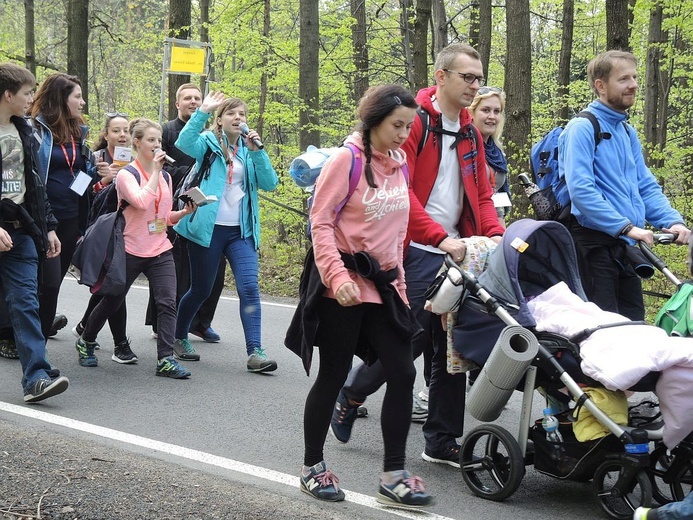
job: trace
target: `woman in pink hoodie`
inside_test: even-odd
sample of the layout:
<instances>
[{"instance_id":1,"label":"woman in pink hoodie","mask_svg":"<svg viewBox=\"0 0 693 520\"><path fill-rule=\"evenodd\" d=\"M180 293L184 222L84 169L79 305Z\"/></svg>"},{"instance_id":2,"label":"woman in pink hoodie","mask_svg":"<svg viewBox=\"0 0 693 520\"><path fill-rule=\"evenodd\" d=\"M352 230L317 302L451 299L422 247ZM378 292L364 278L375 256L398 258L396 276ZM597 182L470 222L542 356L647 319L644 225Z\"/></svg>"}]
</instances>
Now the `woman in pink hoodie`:
<instances>
[{"instance_id":1,"label":"woman in pink hoodie","mask_svg":"<svg viewBox=\"0 0 693 520\"><path fill-rule=\"evenodd\" d=\"M371 362L376 355L387 372L387 386L381 419L385 449L384 466L377 498L381 503L404 508L420 508L431 504L433 499L425 490L422 480L404 469L406 441L409 429L415 368L412 359L411 339L418 330L415 319L409 317L403 269L403 247L409 215L408 173L405 154L399 149L407 138L416 115L417 103L407 90L397 84L370 88L359 102L357 113L361 122L342 148L327 161L317 181L310 219L315 261L322 285L317 308L318 327L315 342L320 352L319 373L306 401L304 420L305 454L300 480L300 489L318 499L330 501L344 500L344 493L337 485L339 481L324 462L323 448L336 398L348 374L355 353ZM350 190L350 176L359 175L355 189ZM352 172L353 165L363 166Z\"/></svg>"}]
</instances>

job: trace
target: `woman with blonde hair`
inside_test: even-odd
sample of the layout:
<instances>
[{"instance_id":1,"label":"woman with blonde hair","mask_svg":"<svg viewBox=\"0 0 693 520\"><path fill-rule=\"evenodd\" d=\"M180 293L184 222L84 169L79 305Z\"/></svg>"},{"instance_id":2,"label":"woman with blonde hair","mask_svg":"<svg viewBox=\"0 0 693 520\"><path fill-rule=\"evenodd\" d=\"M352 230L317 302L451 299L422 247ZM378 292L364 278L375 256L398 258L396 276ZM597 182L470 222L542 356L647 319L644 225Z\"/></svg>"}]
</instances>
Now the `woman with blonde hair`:
<instances>
[{"instance_id":1,"label":"woman with blonde hair","mask_svg":"<svg viewBox=\"0 0 693 520\"><path fill-rule=\"evenodd\" d=\"M510 190L507 176L508 167L501 140L505 119L505 110L506 98L502 88L485 86L480 88L468 109L473 119L474 125L479 129L484 141L487 170L494 193L493 197L499 219L504 225L504 218L510 205Z\"/></svg>"},{"instance_id":2,"label":"woman with blonde hair","mask_svg":"<svg viewBox=\"0 0 693 520\"><path fill-rule=\"evenodd\" d=\"M98 345L95 339L109 317L120 308L132 283L142 273L147 277L150 288L157 304L159 329L157 341L157 360L155 375L177 379L187 378L192 374L175 360L172 348L176 318L176 280L171 244L166 233L167 227L175 224L183 217L193 212L195 208L194 203L187 204L181 211L172 211L172 189L170 176L162 171L165 155L161 148L161 126L147 119L138 119L131 123L132 146L137 155L133 162L117 173L116 186L120 206L127 204L122 211L125 218L124 238L126 255L126 284L122 295L104 296L88 318L81 336L76 342L80 366L93 367L99 365L94 352Z\"/></svg>"},{"instance_id":3,"label":"woman with blonde hair","mask_svg":"<svg viewBox=\"0 0 693 520\"><path fill-rule=\"evenodd\" d=\"M219 201L201 207L192 215L184 218L173 229L188 241L188 250L190 265L190 290L180 299L174 348L180 359L199 359L188 339L188 334L193 318L202 304L210 296L221 257L226 256L233 273L240 302L240 311L247 355L246 369L250 372L258 373L275 371L278 363L267 358L261 342L261 309L258 276L258 253L260 233L258 190L273 191L278 183L278 177L256 131L248 128L245 102L237 98L226 98L222 92L210 92L182 130L175 144L181 151L195 158L199 166L208 151L212 151L210 171L198 187L207 195L215 195ZM206 122L215 110L214 131L203 131Z\"/></svg>"}]
</instances>

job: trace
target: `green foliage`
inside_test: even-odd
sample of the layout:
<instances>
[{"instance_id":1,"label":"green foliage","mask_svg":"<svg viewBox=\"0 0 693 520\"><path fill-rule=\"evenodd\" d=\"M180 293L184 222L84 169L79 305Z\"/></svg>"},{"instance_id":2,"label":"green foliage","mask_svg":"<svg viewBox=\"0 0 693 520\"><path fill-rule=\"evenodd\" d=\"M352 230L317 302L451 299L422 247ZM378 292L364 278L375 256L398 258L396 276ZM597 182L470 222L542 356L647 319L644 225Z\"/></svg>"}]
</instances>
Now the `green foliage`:
<instances>
[{"instance_id":1,"label":"green foliage","mask_svg":"<svg viewBox=\"0 0 693 520\"><path fill-rule=\"evenodd\" d=\"M299 96L299 0L273 0L269 5L270 20L265 20L265 3L255 0L216 0L211 6L209 31L214 53L211 88L243 99L248 105L249 125L254 128L262 115L264 143L281 180L277 190L267 195L278 202L303 211L307 193L295 186L287 174L290 161L299 154L299 115L302 105ZM161 89L163 46L169 9L168 0L105 0L90 5L89 66L90 119L93 130L100 128L104 112L117 110L157 119ZM558 99L556 81L561 45L562 3L549 0L531 0L532 64L526 64L532 75L532 143L556 124L556 111L565 103L576 113L594 98L587 84L586 65L592 57L606 48L605 0L575 1L574 34L571 58L571 82L566 99ZM693 116L693 56L691 52L693 0L663 0L666 43L660 46L664 56L661 71L669 80L666 114L667 134L663 149L648 147L654 171L674 205L683 213L688 223L693 219L693 133L689 127ZM355 74L351 42L352 19L349 2L326 0L320 3L320 73L319 129L323 146L337 145L352 131L356 118L352 92ZM294 295L305 250L305 219L292 212L262 200L263 243L261 248L263 291ZM407 84L408 73L402 37L400 2L365 2L369 63L368 77L371 85L389 82ZM66 70L66 3L56 0L36 0L36 43L39 80L56 70ZM630 43L640 63L641 88L638 102L631 112L630 122L643 135L645 78L650 12L656 0L637 0L633 14ZM24 53L24 18L21 3L0 2L0 59L20 59ZM489 85L505 86L506 28L504 2L493 2L491 58L487 75ZM465 0L445 2L451 41L467 41L471 14L476 5ZM682 248L666 248L675 271L685 273ZM199 39L199 5L193 4L192 39ZM527 216L526 205L517 203L511 214L512 219ZM264 92L266 101L262 114L257 110ZM270 35L262 34L267 21ZM429 65L434 58L429 48Z\"/></svg>"}]
</instances>

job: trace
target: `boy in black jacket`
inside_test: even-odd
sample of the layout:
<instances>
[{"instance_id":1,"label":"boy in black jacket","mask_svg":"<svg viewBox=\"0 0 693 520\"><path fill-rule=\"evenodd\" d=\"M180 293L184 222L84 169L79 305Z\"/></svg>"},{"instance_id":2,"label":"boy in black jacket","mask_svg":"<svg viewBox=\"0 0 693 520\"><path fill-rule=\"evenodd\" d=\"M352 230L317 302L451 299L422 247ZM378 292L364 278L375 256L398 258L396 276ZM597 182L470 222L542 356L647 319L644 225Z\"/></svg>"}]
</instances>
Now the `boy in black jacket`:
<instances>
[{"instance_id":1,"label":"boy in black jacket","mask_svg":"<svg viewBox=\"0 0 693 520\"><path fill-rule=\"evenodd\" d=\"M64 392L70 381L51 366L46 356L45 339L41 331L38 297L38 282L40 261L58 256L62 247L55 232L57 222L52 213L47 198L45 188L35 167L37 163L35 142L32 138L32 129L23 117L31 102L36 81L32 73L23 67L10 63L1 63L0 68L0 171L2 175L0 194L0 282L12 325L23 374L22 382L25 402L33 403Z\"/></svg>"}]
</instances>

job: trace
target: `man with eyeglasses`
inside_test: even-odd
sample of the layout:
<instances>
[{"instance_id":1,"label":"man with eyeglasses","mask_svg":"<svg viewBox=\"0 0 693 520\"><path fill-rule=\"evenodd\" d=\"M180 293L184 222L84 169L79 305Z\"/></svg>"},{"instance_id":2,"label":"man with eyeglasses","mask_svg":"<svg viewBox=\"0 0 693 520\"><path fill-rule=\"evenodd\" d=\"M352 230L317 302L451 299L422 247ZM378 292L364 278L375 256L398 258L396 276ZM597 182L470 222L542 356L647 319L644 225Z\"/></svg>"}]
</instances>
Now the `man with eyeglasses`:
<instances>
[{"instance_id":1,"label":"man with eyeglasses","mask_svg":"<svg viewBox=\"0 0 693 520\"><path fill-rule=\"evenodd\" d=\"M492 198L492 188L487 177L483 140L466 110L485 81L480 56L476 50L466 44L451 44L438 54L434 67L435 86L420 90L416 98L421 107L407 140L401 148L406 152L410 175L410 215L408 233L408 246L404 261L408 300L425 332L414 339L413 349L415 357L424 354L425 362L431 362L428 415L423 427L425 446L422 456L423 460L459 467L459 445L456 440L463 435L466 380L465 374L452 375L447 372L447 341L440 317L424 310L425 299L424 294L435 278L448 253L457 262L463 261L467 248L461 238L476 235L488 236L499 243L504 230L498 219ZM337 401L331 424L334 435L342 442L348 442L358 406L385 381L382 366L376 363L369 367L359 365L353 369Z\"/></svg>"},{"instance_id":2,"label":"man with eyeglasses","mask_svg":"<svg viewBox=\"0 0 693 520\"><path fill-rule=\"evenodd\" d=\"M187 83L180 86L176 93L177 118L166 123L162 127L162 150L176 161L175 165L165 165L165 170L171 175L174 187L183 181L191 166L195 165L195 159L187 155L175 146L175 142L185 125L202 103L202 94L200 88L192 83ZM204 302L195 316L191 325L190 333L202 339L206 342L215 343L221 340L220 336L211 326L219 299L224 288L225 261L220 264L211 294L208 299ZM187 246L187 241L179 236L175 236L175 232L170 228L171 237L174 245L173 251L177 278L177 301L188 291L190 285L189 264ZM156 335L156 309L153 299L150 295L145 324L153 326L153 335ZM182 352L176 353L177 358L189 361L199 360L199 356L192 348L192 352Z\"/></svg>"}]
</instances>

